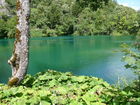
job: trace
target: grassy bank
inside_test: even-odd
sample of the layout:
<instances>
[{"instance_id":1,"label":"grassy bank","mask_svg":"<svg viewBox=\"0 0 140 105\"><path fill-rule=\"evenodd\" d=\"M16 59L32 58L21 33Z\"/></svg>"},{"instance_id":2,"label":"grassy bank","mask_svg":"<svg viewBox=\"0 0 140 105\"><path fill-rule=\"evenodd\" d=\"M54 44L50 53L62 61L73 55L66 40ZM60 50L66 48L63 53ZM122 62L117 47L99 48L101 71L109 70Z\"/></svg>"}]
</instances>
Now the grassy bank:
<instances>
[{"instance_id":1,"label":"grassy bank","mask_svg":"<svg viewBox=\"0 0 140 105\"><path fill-rule=\"evenodd\" d=\"M46 72L42 72L37 74L33 76L29 75L27 75L25 79L19 87L9 87L6 85L0 84L0 105L131 105L131 104L135 105L139 105L140 103L140 92L138 91L133 87L128 87L123 90L121 90L110 85L106 82L101 79L93 77L83 76L75 76L68 72L64 73L49 70Z\"/></svg>"}]
</instances>

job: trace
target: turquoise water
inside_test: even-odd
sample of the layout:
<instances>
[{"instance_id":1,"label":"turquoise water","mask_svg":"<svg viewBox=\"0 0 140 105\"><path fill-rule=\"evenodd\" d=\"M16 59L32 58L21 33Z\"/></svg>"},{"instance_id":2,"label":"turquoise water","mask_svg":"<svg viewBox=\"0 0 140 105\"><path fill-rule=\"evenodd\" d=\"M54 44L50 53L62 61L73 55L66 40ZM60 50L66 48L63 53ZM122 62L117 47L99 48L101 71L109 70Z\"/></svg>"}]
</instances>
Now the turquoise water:
<instances>
[{"instance_id":1,"label":"turquoise water","mask_svg":"<svg viewBox=\"0 0 140 105\"><path fill-rule=\"evenodd\" d=\"M122 54L119 52L115 52L115 51L120 49L120 44L125 43L123 42L130 44L134 41L134 38L130 37L121 37L101 36L93 36L88 37L64 37L48 38L42 37L44 38L32 38L30 41L30 61L28 69L28 73L30 74L34 74L48 69L51 69L63 72L71 72L76 75L80 75L93 76L98 77L103 79L111 84L117 83L118 79L122 79L121 78L125 79L130 80L134 79L135 76L133 74L130 70L126 70L123 66L124 64L121 60ZM10 58L12 51L13 44L13 40L8 40L2 39L4 40L0 40L0 83L6 83L11 74L10 66L7 64L7 60Z\"/></svg>"}]
</instances>

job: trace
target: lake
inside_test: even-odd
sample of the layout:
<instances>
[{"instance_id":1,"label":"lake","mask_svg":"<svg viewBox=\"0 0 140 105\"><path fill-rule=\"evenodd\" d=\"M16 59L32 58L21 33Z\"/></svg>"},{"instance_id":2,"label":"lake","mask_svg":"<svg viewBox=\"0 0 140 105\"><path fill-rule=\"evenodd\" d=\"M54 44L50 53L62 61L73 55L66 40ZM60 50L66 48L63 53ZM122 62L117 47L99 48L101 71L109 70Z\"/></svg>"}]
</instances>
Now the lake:
<instances>
[{"instance_id":1,"label":"lake","mask_svg":"<svg viewBox=\"0 0 140 105\"><path fill-rule=\"evenodd\" d=\"M123 66L125 65L122 61L121 63L121 57L124 55L120 52L116 52L114 51L121 49L120 44L124 43L130 44L134 41L134 37L121 37L101 36L90 36L86 37L60 37L48 38L44 37L38 38L34 38L30 39L30 57L29 61L30 61L28 69L28 73L33 75L33 74L49 69L51 69L63 72L71 72L75 75L80 75L93 76L98 77L103 79L111 84L117 83L121 78L125 79L129 81L133 80L135 76L134 75L130 70L126 70ZM13 44L14 39L1 39L0 42L0 83L6 83L11 75L11 71L10 67L7 63L7 61L10 57L12 52Z\"/></svg>"}]
</instances>

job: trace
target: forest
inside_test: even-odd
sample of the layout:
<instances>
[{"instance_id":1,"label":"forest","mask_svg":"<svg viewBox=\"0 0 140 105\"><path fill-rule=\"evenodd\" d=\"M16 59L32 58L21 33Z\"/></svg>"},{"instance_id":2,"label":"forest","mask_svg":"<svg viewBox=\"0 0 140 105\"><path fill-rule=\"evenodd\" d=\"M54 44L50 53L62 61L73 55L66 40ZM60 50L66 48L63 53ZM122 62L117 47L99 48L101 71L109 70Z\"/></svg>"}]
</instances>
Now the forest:
<instances>
[{"instance_id":1,"label":"forest","mask_svg":"<svg viewBox=\"0 0 140 105\"><path fill-rule=\"evenodd\" d=\"M31 29L31 37L44 36L81 36L102 35L110 35L114 36L129 35L140 35L140 11L137 11L131 8L120 5L116 2L113 0L60 0L32 0L31 7L31 17L30 21ZM8 11L8 14L2 13L0 13L0 37L3 38L13 38L15 34L16 16L16 1L14 0L6 0L7 4L6 7Z\"/></svg>"},{"instance_id":2,"label":"forest","mask_svg":"<svg viewBox=\"0 0 140 105\"><path fill-rule=\"evenodd\" d=\"M0 4L0 105L140 105L140 10L136 10L129 7L118 4L116 0L5 0L7 4L3 5Z\"/></svg>"}]
</instances>

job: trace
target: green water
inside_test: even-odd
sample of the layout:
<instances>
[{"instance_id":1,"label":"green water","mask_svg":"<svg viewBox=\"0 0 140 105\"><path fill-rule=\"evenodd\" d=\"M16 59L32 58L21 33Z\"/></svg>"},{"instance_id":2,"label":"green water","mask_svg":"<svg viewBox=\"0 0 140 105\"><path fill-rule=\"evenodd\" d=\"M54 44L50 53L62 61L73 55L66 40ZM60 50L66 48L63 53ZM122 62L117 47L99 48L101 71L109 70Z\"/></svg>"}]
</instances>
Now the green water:
<instances>
[{"instance_id":1,"label":"green water","mask_svg":"<svg viewBox=\"0 0 140 105\"><path fill-rule=\"evenodd\" d=\"M67 37L45 38L35 38L30 40L30 61L28 71L28 73L33 74L49 69L52 69L57 70L63 72L71 72L76 75L82 75L93 76L97 77L102 78L111 84L117 82L119 77L120 78L124 78L128 80L132 80L134 77L133 73L131 71L127 70L123 67L124 63L122 62L121 61L122 54L118 52L118 53L113 52L120 49L120 44L125 42L126 43L130 44L135 40L131 37L121 37L99 36L94 36L92 37ZM10 66L7 63L7 61L11 55L12 51L13 44L13 40L6 40L2 39L4 40L0 40L0 82L2 83L6 83L11 74Z\"/></svg>"}]
</instances>

